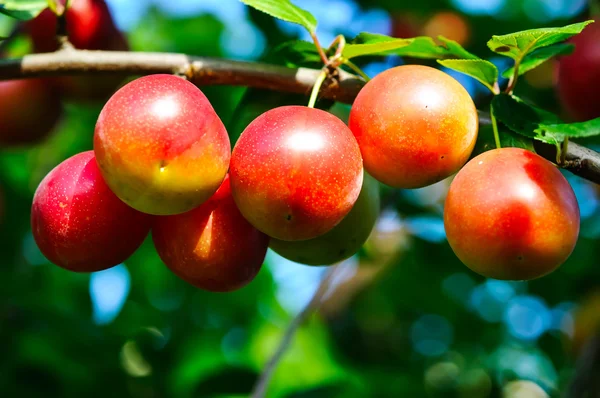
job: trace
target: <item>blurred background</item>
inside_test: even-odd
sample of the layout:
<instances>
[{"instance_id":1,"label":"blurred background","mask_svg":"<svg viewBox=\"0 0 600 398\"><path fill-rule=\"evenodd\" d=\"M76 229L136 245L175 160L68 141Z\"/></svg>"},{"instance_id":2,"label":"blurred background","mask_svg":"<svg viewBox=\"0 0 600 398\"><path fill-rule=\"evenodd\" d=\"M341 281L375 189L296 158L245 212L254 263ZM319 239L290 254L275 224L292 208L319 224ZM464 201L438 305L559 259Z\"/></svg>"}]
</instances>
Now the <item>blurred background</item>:
<instances>
[{"instance_id":1,"label":"blurred background","mask_svg":"<svg viewBox=\"0 0 600 398\"><path fill-rule=\"evenodd\" d=\"M321 310L301 326L273 375L268 397L542 397L571 396L572 382L600 373L598 366L590 363L600 320L600 212L598 187L566 173L579 199L582 221L581 237L571 258L553 274L530 282L506 282L482 278L467 269L456 258L445 240L442 211L449 180L419 190L395 191L382 186L383 210L375 229L361 252L347 261L326 296ZM232 294L205 293L182 282L165 268L148 239L129 261L109 270L91 274L74 274L50 264L39 252L30 232L29 217L33 192L45 174L67 157L92 147L93 127L104 101L62 100L63 114L50 133L34 145L0 148L0 397L206 397L247 396L292 319L310 299L326 269L295 264L269 252L261 274L248 286ZM295 0L318 18L318 36L325 46L339 33L350 38L363 31L402 37L445 35L505 69L509 60L493 56L484 43L493 35L546 26L558 26L588 18L586 0ZM243 60L281 62L269 51L288 39L308 39L301 28L252 11L237 0L107 0L114 19L133 51L164 51ZM234 139L260 107L295 102L306 104L308 98L233 87L202 87ZM554 64L550 62L523 77L516 93L545 108L561 114L554 90ZM468 77L448 71L464 85L483 110L491 100L485 88ZM362 65L370 77L392 66L420 61L381 57L368 59ZM26 36L11 42L11 55L32 51ZM343 119L350 109L346 105L320 102ZM13 31L14 19L0 18L0 36Z\"/></svg>"}]
</instances>

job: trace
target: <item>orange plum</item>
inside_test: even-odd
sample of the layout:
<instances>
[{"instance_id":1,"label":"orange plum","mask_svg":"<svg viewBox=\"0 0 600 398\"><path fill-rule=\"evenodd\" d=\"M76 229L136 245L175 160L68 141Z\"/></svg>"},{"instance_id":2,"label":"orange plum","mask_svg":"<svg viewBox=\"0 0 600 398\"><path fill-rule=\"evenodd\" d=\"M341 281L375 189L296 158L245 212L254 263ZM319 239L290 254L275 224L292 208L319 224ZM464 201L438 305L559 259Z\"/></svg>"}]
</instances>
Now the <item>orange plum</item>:
<instances>
[{"instance_id":1,"label":"orange plum","mask_svg":"<svg viewBox=\"0 0 600 398\"><path fill-rule=\"evenodd\" d=\"M478 131L478 116L474 103L466 90L452 77L434 68L418 65L405 65L388 69L375 77L362 88L354 102L350 114L349 125L359 144L366 171L379 181L396 188L419 188L438 182L456 172L466 163L475 145Z\"/></svg>"},{"instance_id":2,"label":"orange plum","mask_svg":"<svg viewBox=\"0 0 600 398\"><path fill-rule=\"evenodd\" d=\"M205 201L218 189L226 174L231 154L229 138L223 124L204 94L190 82L172 75L151 75L137 79L123 87L113 95L103 108L97 122L94 137L94 150L102 173L110 187L120 199L140 211L157 215L169 215L183 213L192 209Z\"/></svg>"},{"instance_id":3,"label":"orange plum","mask_svg":"<svg viewBox=\"0 0 600 398\"><path fill-rule=\"evenodd\" d=\"M529 280L548 274L564 263L573 250L578 238L580 220L578 203L571 187L565 178L553 164L536 154L520 148L503 148L485 152L472 159L456 176L451 184L445 204L444 221L448 241L457 256L467 267L486 277L508 280Z\"/></svg>"},{"instance_id":4,"label":"orange plum","mask_svg":"<svg viewBox=\"0 0 600 398\"><path fill-rule=\"evenodd\" d=\"M231 185L233 196L242 214L258 229L270 236L282 240L302 240L314 238L329 231L343 219L350 211L360 193L363 177L362 161L358 145L347 126L338 118L322 110L299 106L283 106L267 111L251 122L242 133L233 150L230 169Z\"/></svg>"}]
</instances>

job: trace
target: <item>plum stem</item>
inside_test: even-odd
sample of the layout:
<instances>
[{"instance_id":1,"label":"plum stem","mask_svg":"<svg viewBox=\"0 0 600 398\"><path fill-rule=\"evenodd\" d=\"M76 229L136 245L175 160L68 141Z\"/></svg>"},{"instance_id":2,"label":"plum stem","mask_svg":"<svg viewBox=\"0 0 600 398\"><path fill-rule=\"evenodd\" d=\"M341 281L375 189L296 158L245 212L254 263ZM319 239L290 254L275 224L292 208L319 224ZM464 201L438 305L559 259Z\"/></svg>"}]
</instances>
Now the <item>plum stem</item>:
<instances>
[{"instance_id":1,"label":"plum stem","mask_svg":"<svg viewBox=\"0 0 600 398\"><path fill-rule=\"evenodd\" d=\"M364 80L367 82L371 80L369 76L359 67L351 61L348 59L343 58L342 60L343 64L347 66L356 73Z\"/></svg>"},{"instance_id":2,"label":"plum stem","mask_svg":"<svg viewBox=\"0 0 600 398\"><path fill-rule=\"evenodd\" d=\"M490 115L491 123L493 131L496 148L499 149L501 148L501 143L500 139L499 134L496 117L495 118L494 112L493 105L490 105Z\"/></svg>"},{"instance_id":3,"label":"plum stem","mask_svg":"<svg viewBox=\"0 0 600 398\"><path fill-rule=\"evenodd\" d=\"M557 160L559 165L561 165L565 164L566 160L566 155L568 151L569 138L565 137L560 147L561 148L557 148Z\"/></svg>"},{"instance_id":4,"label":"plum stem","mask_svg":"<svg viewBox=\"0 0 600 398\"><path fill-rule=\"evenodd\" d=\"M332 265L319 284L316 291L306 306L296 315L287 328L275 352L266 364L262 373L255 385L250 396L252 398L261 398L265 396L268 385L275 370L283 355L290 344L296 331L307 318L319 307L327 293L329 292L331 284L335 276L344 268L340 265Z\"/></svg>"},{"instance_id":5,"label":"plum stem","mask_svg":"<svg viewBox=\"0 0 600 398\"><path fill-rule=\"evenodd\" d=\"M327 64L329 60L318 39L316 32L312 31L314 32L310 32L311 37L313 41L321 59L324 64Z\"/></svg>"},{"instance_id":6,"label":"plum stem","mask_svg":"<svg viewBox=\"0 0 600 398\"><path fill-rule=\"evenodd\" d=\"M59 45L59 50L73 50L74 48L69 41L68 36L68 30L66 16L69 5L69 1L65 2L64 6L59 0L54 0L55 7L53 10L57 16L56 33L56 39Z\"/></svg>"},{"instance_id":7,"label":"plum stem","mask_svg":"<svg viewBox=\"0 0 600 398\"><path fill-rule=\"evenodd\" d=\"M314 108L320 89L327 76L327 67L323 68L318 77L312 89L308 105L308 107L313 108Z\"/></svg>"}]
</instances>

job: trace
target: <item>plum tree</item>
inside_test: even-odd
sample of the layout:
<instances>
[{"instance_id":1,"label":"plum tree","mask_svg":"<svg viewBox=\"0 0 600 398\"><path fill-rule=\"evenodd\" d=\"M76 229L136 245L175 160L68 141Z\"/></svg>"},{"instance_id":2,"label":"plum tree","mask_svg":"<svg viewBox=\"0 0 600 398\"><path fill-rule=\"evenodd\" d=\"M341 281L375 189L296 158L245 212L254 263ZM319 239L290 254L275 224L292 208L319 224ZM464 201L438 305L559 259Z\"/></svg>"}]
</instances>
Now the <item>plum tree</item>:
<instances>
[{"instance_id":1,"label":"plum tree","mask_svg":"<svg viewBox=\"0 0 600 398\"><path fill-rule=\"evenodd\" d=\"M225 177L231 156L231 148L225 127L204 94L190 82L172 75L150 75L133 81L116 92L104 106L97 121L94 138L94 150L102 173L111 188L119 198L138 210L155 215L170 215L186 212L206 201L218 188Z\"/></svg>"},{"instance_id":2,"label":"plum tree","mask_svg":"<svg viewBox=\"0 0 600 398\"><path fill-rule=\"evenodd\" d=\"M336 226L325 234L312 239L300 241L286 241L271 239L269 247L280 255L290 260L307 265L329 265L347 259L356 253L362 246L370 235L379 214L380 207L379 186L378 182L367 173L364 173L363 183L360 194L349 214Z\"/></svg>"},{"instance_id":3,"label":"plum tree","mask_svg":"<svg viewBox=\"0 0 600 398\"><path fill-rule=\"evenodd\" d=\"M65 16L70 43L77 49L98 50L126 51L130 48L124 36L116 27L105 0L71 0ZM105 99L116 89L123 79L122 76L89 76L65 77L47 79L62 95L74 99ZM35 52L49 52L56 51L60 46L56 39L57 23L57 16L49 9L45 9L36 18L26 23L26 30L30 36Z\"/></svg>"},{"instance_id":4,"label":"plum tree","mask_svg":"<svg viewBox=\"0 0 600 398\"><path fill-rule=\"evenodd\" d=\"M502 148L485 152L472 159L456 176L451 184L445 204L444 221L448 242L458 257L467 267L480 274L492 278L510 280L524 280L540 277L553 271L565 261L574 249L578 237L580 221L578 204L571 186L555 166L535 153L519 148Z\"/></svg>"},{"instance_id":5,"label":"plum tree","mask_svg":"<svg viewBox=\"0 0 600 398\"><path fill-rule=\"evenodd\" d=\"M558 97L569 114L574 120L582 121L600 117L600 23L597 21L584 29L582 33L571 38L570 42L575 45L575 51L570 55L561 57L557 64L557 89Z\"/></svg>"},{"instance_id":6,"label":"plum tree","mask_svg":"<svg viewBox=\"0 0 600 398\"><path fill-rule=\"evenodd\" d=\"M16 146L33 144L42 139L51 131L58 121L62 113L62 109L60 101L56 99L53 91L42 79L22 79L0 82L0 146Z\"/></svg>"},{"instance_id":7,"label":"plum tree","mask_svg":"<svg viewBox=\"0 0 600 398\"><path fill-rule=\"evenodd\" d=\"M434 68L418 65L405 65L386 70L367 83L359 93L352 106L348 125L358 141L363 158L365 170L378 180L393 187L402 188L419 188L439 181L451 175L466 163L476 142L478 130L478 118L475 106L467 91L452 77Z\"/></svg>"},{"instance_id":8,"label":"plum tree","mask_svg":"<svg viewBox=\"0 0 600 398\"><path fill-rule=\"evenodd\" d=\"M282 106L265 112L250 123L241 135L233 150L230 168L231 187L234 199L244 217L254 226L271 237L283 240L301 240L310 239L328 232L348 214L360 193L363 177L362 161L358 145L347 126L338 118L322 110L299 106Z\"/></svg>"},{"instance_id":9,"label":"plum tree","mask_svg":"<svg viewBox=\"0 0 600 398\"><path fill-rule=\"evenodd\" d=\"M229 178L227 175L221 186L210 199L198 207L184 214L157 217L152 229L153 240L159 255L168 268L185 281L204 290L222 292L239 289L254 279L261 267L266 254L269 238L250 224L241 214L236 206L231 193Z\"/></svg>"},{"instance_id":10,"label":"plum tree","mask_svg":"<svg viewBox=\"0 0 600 398\"><path fill-rule=\"evenodd\" d=\"M87 151L67 159L53 169L42 181L35 192L31 212L31 227L34 238L41 252L53 263L68 270L80 272L90 272L106 269L125 261L140 245L148 234L151 225L152 217L129 207L117 198L104 181L98 168L93 151Z\"/></svg>"}]
</instances>

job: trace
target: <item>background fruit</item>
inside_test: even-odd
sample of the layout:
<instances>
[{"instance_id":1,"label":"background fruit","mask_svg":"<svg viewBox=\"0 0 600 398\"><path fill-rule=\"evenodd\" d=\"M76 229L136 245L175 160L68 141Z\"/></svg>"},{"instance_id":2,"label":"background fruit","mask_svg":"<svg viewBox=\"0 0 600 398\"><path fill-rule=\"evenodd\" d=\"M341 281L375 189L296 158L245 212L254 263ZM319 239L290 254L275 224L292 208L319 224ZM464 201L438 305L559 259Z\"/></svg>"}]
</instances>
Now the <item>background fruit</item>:
<instances>
[{"instance_id":1,"label":"background fruit","mask_svg":"<svg viewBox=\"0 0 600 398\"><path fill-rule=\"evenodd\" d=\"M89 272L107 269L124 261L137 249L149 232L152 217L132 209L119 200L110 190L102 178L92 151L87 151L69 158L56 167L42 180L35 194L31 211L31 225L34 238L41 252L53 263L68 270L80 272Z\"/></svg>"},{"instance_id":2,"label":"background fruit","mask_svg":"<svg viewBox=\"0 0 600 398\"><path fill-rule=\"evenodd\" d=\"M600 23L596 21L585 28L582 33L570 39L571 43L575 45L575 51L570 55L561 57L558 62L557 71L558 78L557 87L558 96L561 102L573 119L581 121L600 117Z\"/></svg>"},{"instance_id":3,"label":"background fruit","mask_svg":"<svg viewBox=\"0 0 600 398\"><path fill-rule=\"evenodd\" d=\"M269 246L280 255L295 262L310 265L328 265L341 261L350 257L358 251L368 238L379 214L380 206L379 183L365 172L360 194L351 211L341 222L330 231L323 235L312 239L301 241L284 241L272 239Z\"/></svg>"},{"instance_id":4,"label":"background fruit","mask_svg":"<svg viewBox=\"0 0 600 398\"><path fill-rule=\"evenodd\" d=\"M381 73L364 86L355 100L350 113L349 125L359 144L366 171L378 180L388 185L399 188L418 188L440 181L458 170L467 160L476 142L478 129L478 118L475 106L467 91L452 77L431 67L416 65L406 65L389 69Z\"/></svg>"},{"instance_id":5,"label":"background fruit","mask_svg":"<svg viewBox=\"0 0 600 398\"><path fill-rule=\"evenodd\" d=\"M363 176L362 162L359 148L347 126L338 118L324 111L301 106L285 106L269 110L257 118L244 130L233 151L230 169L231 185L233 196L242 214L257 228L272 237L284 240L300 240L313 238L329 231L350 211L360 192Z\"/></svg>"},{"instance_id":6,"label":"background fruit","mask_svg":"<svg viewBox=\"0 0 600 398\"><path fill-rule=\"evenodd\" d=\"M91 50L128 51L129 47L124 35L117 29L105 0L71 0L70 6L66 12L67 29L70 43L77 49ZM103 100L113 93L124 77L117 75L108 75L96 76L89 75L83 76L62 77L47 79L61 94L71 99L84 100ZM49 8L40 13L37 17L26 24L26 30L30 35L34 50L38 52L50 52L58 50L59 44L56 39L57 17Z\"/></svg>"},{"instance_id":7,"label":"background fruit","mask_svg":"<svg viewBox=\"0 0 600 398\"><path fill-rule=\"evenodd\" d=\"M13 146L33 144L44 138L55 126L61 115L62 111L61 104L50 87L42 79L24 79L20 80L0 81L0 146Z\"/></svg>"},{"instance_id":8,"label":"background fruit","mask_svg":"<svg viewBox=\"0 0 600 398\"><path fill-rule=\"evenodd\" d=\"M485 152L471 160L457 175L451 185L445 204L444 223L449 244L462 262L474 271L491 278L513 280L532 279L545 275L557 268L569 257L577 241L580 221L578 205L573 190L557 168L548 161L533 153L519 148L503 148Z\"/></svg>"},{"instance_id":9,"label":"background fruit","mask_svg":"<svg viewBox=\"0 0 600 398\"><path fill-rule=\"evenodd\" d=\"M424 24L423 33L425 36L429 36L435 39L441 35L448 39L453 40L464 46L468 41L470 37L470 28L464 17L456 12L446 11L442 11L435 14Z\"/></svg>"},{"instance_id":10,"label":"background fruit","mask_svg":"<svg viewBox=\"0 0 600 398\"><path fill-rule=\"evenodd\" d=\"M228 175L219 189L208 201L189 212L177 215L158 217L152 229L152 234L155 246L161 258L173 272L188 283L205 290L222 292L239 289L251 281L258 273L264 260L268 244L268 237L253 227L239 212L231 195Z\"/></svg>"},{"instance_id":11,"label":"background fruit","mask_svg":"<svg viewBox=\"0 0 600 398\"><path fill-rule=\"evenodd\" d=\"M226 174L230 158L230 144L225 128L206 97L196 86L178 77L170 75L152 75L140 78L126 85L113 95L103 108L96 125L94 140L94 150L103 175L111 189L124 201L134 208L147 213L159 215L168 215L186 212L208 199L218 188Z\"/></svg>"}]
</instances>

